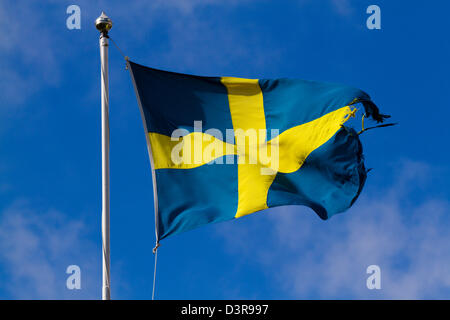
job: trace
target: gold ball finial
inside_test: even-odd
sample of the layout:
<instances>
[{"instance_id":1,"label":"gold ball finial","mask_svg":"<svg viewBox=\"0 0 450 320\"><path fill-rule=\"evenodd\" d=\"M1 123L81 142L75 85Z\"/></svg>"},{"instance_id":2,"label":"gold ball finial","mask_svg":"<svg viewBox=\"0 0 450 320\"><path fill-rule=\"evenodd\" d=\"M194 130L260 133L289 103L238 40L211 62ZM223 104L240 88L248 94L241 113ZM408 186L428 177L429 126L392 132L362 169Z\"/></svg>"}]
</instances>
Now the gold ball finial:
<instances>
[{"instance_id":1,"label":"gold ball finial","mask_svg":"<svg viewBox=\"0 0 450 320\"><path fill-rule=\"evenodd\" d=\"M107 34L112 27L112 21L103 11L102 13L95 21L95 25L97 29L98 30L103 34Z\"/></svg>"}]
</instances>

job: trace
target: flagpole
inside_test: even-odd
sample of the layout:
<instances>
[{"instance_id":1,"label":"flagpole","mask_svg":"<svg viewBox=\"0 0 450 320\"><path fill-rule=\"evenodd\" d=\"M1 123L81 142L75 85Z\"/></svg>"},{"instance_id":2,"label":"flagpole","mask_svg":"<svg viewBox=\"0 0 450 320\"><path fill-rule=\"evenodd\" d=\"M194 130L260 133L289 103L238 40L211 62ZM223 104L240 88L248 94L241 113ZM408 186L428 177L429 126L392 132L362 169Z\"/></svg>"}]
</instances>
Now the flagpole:
<instances>
[{"instance_id":1,"label":"flagpole","mask_svg":"<svg viewBox=\"0 0 450 320\"><path fill-rule=\"evenodd\" d=\"M112 22L110 18L106 16L104 12L95 20L95 25L100 34L99 45L100 43L101 73L101 107L102 151L102 258L102 300L111 300L110 291L110 210L109 155L109 93L108 70L108 33L112 26Z\"/></svg>"}]
</instances>

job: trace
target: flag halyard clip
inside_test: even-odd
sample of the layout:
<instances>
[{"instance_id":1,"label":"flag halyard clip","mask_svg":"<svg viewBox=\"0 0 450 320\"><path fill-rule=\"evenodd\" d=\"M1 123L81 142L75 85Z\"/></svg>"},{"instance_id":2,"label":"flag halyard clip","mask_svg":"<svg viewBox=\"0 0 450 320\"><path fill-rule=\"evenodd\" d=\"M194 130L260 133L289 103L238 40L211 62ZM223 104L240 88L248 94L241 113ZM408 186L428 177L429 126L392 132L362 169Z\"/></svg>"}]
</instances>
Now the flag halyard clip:
<instances>
[{"instance_id":1,"label":"flag halyard clip","mask_svg":"<svg viewBox=\"0 0 450 320\"><path fill-rule=\"evenodd\" d=\"M155 253L156 255L157 250L160 246L160 243L158 242L156 242L156 244L152 251L154 255Z\"/></svg>"}]
</instances>

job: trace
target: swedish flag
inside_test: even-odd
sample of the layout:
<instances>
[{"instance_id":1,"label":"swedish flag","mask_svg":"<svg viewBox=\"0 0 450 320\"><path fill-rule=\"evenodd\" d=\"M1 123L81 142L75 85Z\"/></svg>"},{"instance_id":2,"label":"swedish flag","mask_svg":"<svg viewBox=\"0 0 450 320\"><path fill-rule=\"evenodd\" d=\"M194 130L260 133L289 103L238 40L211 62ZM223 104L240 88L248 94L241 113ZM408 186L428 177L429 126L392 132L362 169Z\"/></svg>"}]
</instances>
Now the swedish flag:
<instances>
[{"instance_id":1,"label":"swedish flag","mask_svg":"<svg viewBox=\"0 0 450 320\"><path fill-rule=\"evenodd\" d=\"M205 77L182 74L152 69L129 61L128 65L133 81L145 128L154 177L155 196L158 204L157 221L158 240L206 224L241 217L271 207L290 205L302 205L310 207L324 220L351 207L362 190L366 177L361 144L356 131L343 125L356 112L355 103L362 103L366 115L381 123L386 116L382 115L366 93L358 89L342 85L290 79L248 79L228 77Z\"/></svg>"}]
</instances>

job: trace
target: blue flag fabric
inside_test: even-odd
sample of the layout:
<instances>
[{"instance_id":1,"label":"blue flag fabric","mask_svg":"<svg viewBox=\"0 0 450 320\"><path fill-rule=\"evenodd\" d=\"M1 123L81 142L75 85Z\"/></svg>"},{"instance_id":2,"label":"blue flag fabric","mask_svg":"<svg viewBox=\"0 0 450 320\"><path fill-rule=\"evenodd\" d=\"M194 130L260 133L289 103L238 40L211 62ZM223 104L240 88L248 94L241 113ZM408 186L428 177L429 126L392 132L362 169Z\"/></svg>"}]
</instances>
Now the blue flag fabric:
<instances>
[{"instance_id":1,"label":"blue flag fabric","mask_svg":"<svg viewBox=\"0 0 450 320\"><path fill-rule=\"evenodd\" d=\"M168 72L146 67L129 61L128 65L134 85L146 132L156 182L155 186L158 205L157 220L158 240L210 223L238 218L267 208L288 205L300 205L311 207L323 220L344 211L354 203L363 188L366 178L361 143L355 130L343 125L355 112L354 104L361 103L364 107L365 115L381 123L386 116L382 115L366 93L358 89L342 85L301 80L283 79L248 79L228 77L204 77Z\"/></svg>"}]
</instances>

